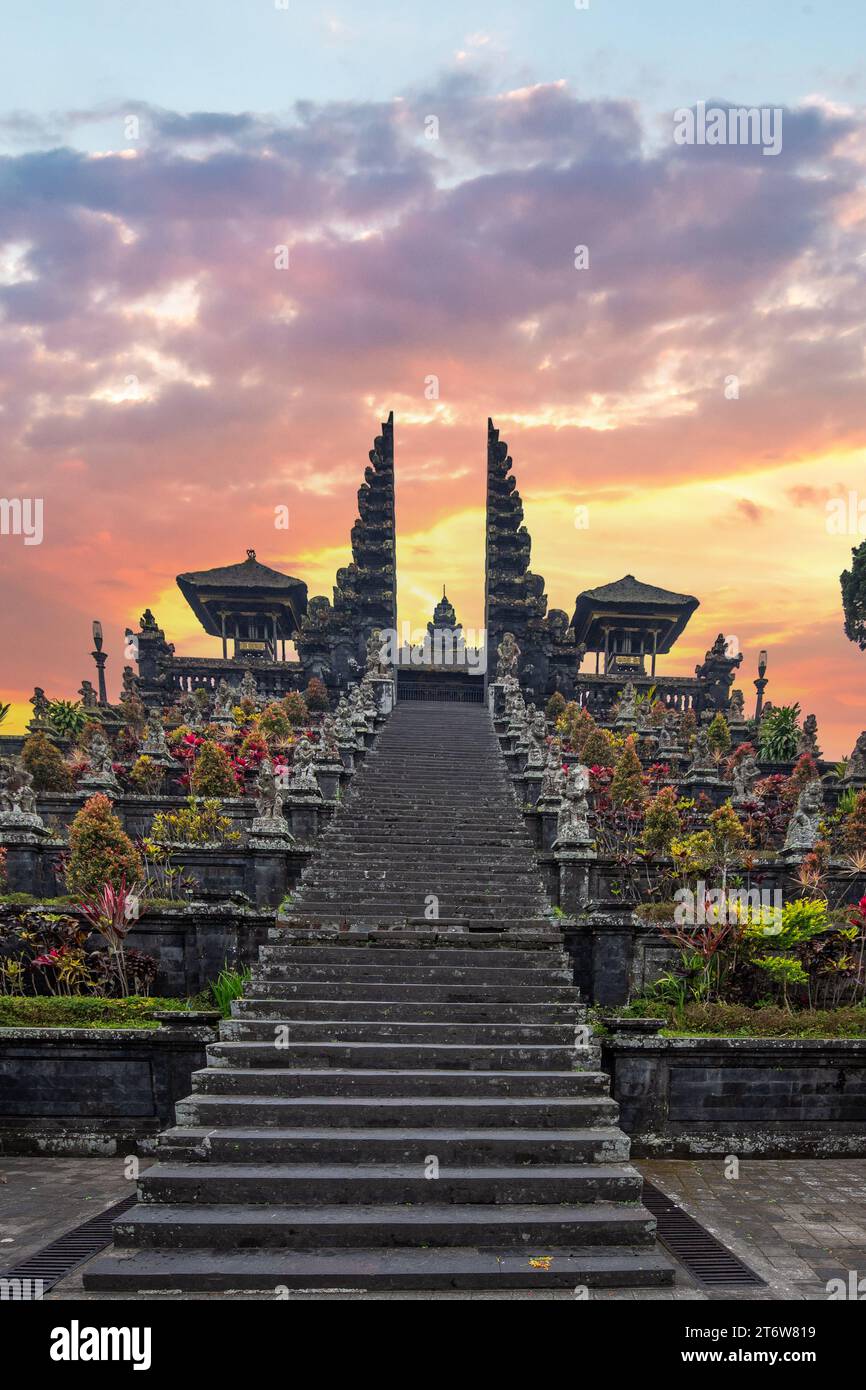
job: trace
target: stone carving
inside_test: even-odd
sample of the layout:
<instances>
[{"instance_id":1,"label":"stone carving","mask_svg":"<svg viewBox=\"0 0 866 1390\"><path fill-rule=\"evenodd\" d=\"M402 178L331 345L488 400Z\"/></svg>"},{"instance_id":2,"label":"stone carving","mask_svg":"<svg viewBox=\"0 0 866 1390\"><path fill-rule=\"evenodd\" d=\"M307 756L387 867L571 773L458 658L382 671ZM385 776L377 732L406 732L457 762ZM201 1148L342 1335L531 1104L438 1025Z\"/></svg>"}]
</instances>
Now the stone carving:
<instances>
[{"instance_id":1,"label":"stone carving","mask_svg":"<svg viewBox=\"0 0 866 1390\"><path fill-rule=\"evenodd\" d=\"M562 755L561 740L554 738L548 746L538 804L541 809L558 809L565 790L566 776L562 766Z\"/></svg>"},{"instance_id":2,"label":"stone carving","mask_svg":"<svg viewBox=\"0 0 866 1390\"><path fill-rule=\"evenodd\" d=\"M497 680L502 681L511 676L516 682L518 676L518 666L520 655L520 649L512 632L506 632L497 648L497 669L496 674Z\"/></svg>"},{"instance_id":3,"label":"stone carving","mask_svg":"<svg viewBox=\"0 0 866 1390\"><path fill-rule=\"evenodd\" d=\"M78 693L81 698L81 703L83 708L89 712L98 708L98 698L97 693L91 682L85 678L79 688Z\"/></svg>"},{"instance_id":4,"label":"stone carving","mask_svg":"<svg viewBox=\"0 0 866 1390\"><path fill-rule=\"evenodd\" d=\"M380 628L375 627L366 642L365 676L375 678L386 678L391 673L383 658L383 638Z\"/></svg>"},{"instance_id":5,"label":"stone carving","mask_svg":"<svg viewBox=\"0 0 866 1390\"><path fill-rule=\"evenodd\" d=\"M322 794L316 778L314 764L314 749L309 739L304 735L294 746L291 773L288 788L288 800L322 800Z\"/></svg>"},{"instance_id":6,"label":"stone carving","mask_svg":"<svg viewBox=\"0 0 866 1390\"><path fill-rule=\"evenodd\" d=\"M717 767L708 740L706 729L701 726L696 733L690 762L687 771L687 777L699 777L708 775L714 779L717 775Z\"/></svg>"},{"instance_id":7,"label":"stone carving","mask_svg":"<svg viewBox=\"0 0 866 1390\"><path fill-rule=\"evenodd\" d=\"M35 686L34 693L29 702L33 707L33 714L27 726L30 731L44 730L51 728L48 710L48 701L43 688Z\"/></svg>"},{"instance_id":8,"label":"stone carving","mask_svg":"<svg viewBox=\"0 0 866 1390\"><path fill-rule=\"evenodd\" d=\"M800 793L795 810L788 825L783 852L795 854L807 853L813 850L819 836L819 827L823 809L823 788L820 780L815 779L805 784Z\"/></svg>"},{"instance_id":9,"label":"stone carving","mask_svg":"<svg viewBox=\"0 0 866 1390\"><path fill-rule=\"evenodd\" d=\"M817 732L817 719L814 714L810 714L805 717L799 737L799 755L809 755L816 761L823 757L818 743Z\"/></svg>"},{"instance_id":10,"label":"stone carving","mask_svg":"<svg viewBox=\"0 0 866 1390\"><path fill-rule=\"evenodd\" d=\"M80 779L80 787L85 790L119 793L120 787L113 770L111 749L102 731L97 731L92 737L88 753L89 771Z\"/></svg>"},{"instance_id":11,"label":"stone carving","mask_svg":"<svg viewBox=\"0 0 866 1390\"><path fill-rule=\"evenodd\" d=\"M734 672L743 662L743 654L739 653L735 658L727 654L727 642L724 634L720 633L710 649L706 652L704 662L695 667L695 673L702 685L702 708L714 711L725 711L729 705L729 694L734 678Z\"/></svg>"},{"instance_id":12,"label":"stone carving","mask_svg":"<svg viewBox=\"0 0 866 1390\"><path fill-rule=\"evenodd\" d=\"M326 714L322 721L320 732L320 739L315 750L315 760L321 764L343 766L339 750L337 729L333 715Z\"/></svg>"},{"instance_id":13,"label":"stone carving","mask_svg":"<svg viewBox=\"0 0 866 1390\"><path fill-rule=\"evenodd\" d=\"M257 684L251 668L247 668L245 671L239 687L239 699L252 701L254 704L258 704L258 695Z\"/></svg>"},{"instance_id":14,"label":"stone carving","mask_svg":"<svg viewBox=\"0 0 866 1390\"><path fill-rule=\"evenodd\" d=\"M743 804L753 799L753 790L760 776L760 769L754 753L748 753L733 769L733 787L732 804L737 805Z\"/></svg>"},{"instance_id":15,"label":"stone carving","mask_svg":"<svg viewBox=\"0 0 866 1390\"><path fill-rule=\"evenodd\" d=\"M5 760L0 788L0 813L5 817L23 817L36 815L36 799L33 790L33 779L20 758L15 761Z\"/></svg>"},{"instance_id":16,"label":"stone carving","mask_svg":"<svg viewBox=\"0 0 866 1390\"><path fill-rule=\"evenodd\" d=\"M162 722L158 717L154 716L148 722L145 729L144 737L139 748L139 754L147 757L153 762L168 766L173 762L172 755L168 746Z\"/></svg>"},{"instance_id":17,"label":"stone carving","mask_svg":"<svg viewBox=\"0 0 866 1390\"><path fill-rule=\"evenodd\" d=\"M233 711L236 701L236 692L223 677L219 683L214 699L213 710L213 717L216 722L233 722Z\"/></svg>"},{"instance_id":18,"label":"stone carving","mask_svg":"<svg viewBox=\"0 0 866 1390\"><path fill-rule=\"evenodd\" d=\"M33 779L20 758L14 761L5 758L0 765L0 841L7 843L34 843L38 838L47 834L44 824L37 811L36 798L33 789Z\"/></svg>"},{"instance_id":19,"label":"stone carving","mask_svg":"<svg viewBox=\"0 0 866 1390\"><path fill-rule=\"evenodd\" d=\"M269 820L282 819L283 791L280 785L280 780L275 772L273 763L269 757L261 762L256 778L256 810L258 819Z\"/></svg>"},{"instance_id":20,"label":"stone carving","mask_svg":"<svg viewBox=\"0 0 866 1390\"><path fill-rule=\"evenodd\" d=\"M626 685L619 703L615 721L615 727L620 730L633 731L637 726L637 696L633 685L630 681Z\"/></svg>"},{"instance_id":21,"label":"stone carving","mask_svg":"<svg viewBox=\"0 0 866 1390\"><path fill-rule=\"evenodd\" d=\"M866 784L866 730L859 735L852 753L848 761L844 781L845 785L854 785L858 786Z\"/></svg>"},{"instance_id":22,"label":"stone carving","mask_svg":"<svg viewBox=\"0 0 866 1390\"><path fill-rule=\"evenodd\" d=\"M586 849L593 843L588 818L589 813L588 796L590 781L588 768L580 764L573 764L569 769L566 779L564 793L560 807L557 824L557 836L553 849Z\"/></svg>"}]
</instances>

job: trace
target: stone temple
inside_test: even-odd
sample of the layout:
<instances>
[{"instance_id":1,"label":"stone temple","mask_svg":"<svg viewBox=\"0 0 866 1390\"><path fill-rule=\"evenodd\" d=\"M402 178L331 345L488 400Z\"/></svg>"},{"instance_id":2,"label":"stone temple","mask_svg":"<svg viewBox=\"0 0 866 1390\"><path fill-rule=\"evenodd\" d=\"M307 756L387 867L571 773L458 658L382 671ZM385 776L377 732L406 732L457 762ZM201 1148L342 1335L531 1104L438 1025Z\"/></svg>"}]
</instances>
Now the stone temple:
<instances>
[{"instance_id":1,"label":"stone temple","mask_svg":"<svg viewBox=\"0 0 866 1390\"><path fill-rule=\"evenodd\" d=\"M306 726L235 762L237 784L220 801L230 838L162 844L192 882L185 904L157 902L128 940L157 958L157 987L181 997L195 995L228 959L252 973L222 1022L168 1013L152 1042L89 1038L88 1063L124 1101L100 1120L92 1088L79 1093L42 1036L19 1039L19 1087L0 1134L9 1151L118 1151L138 1142L151 1161L141 1174L137 1204L117 1219L112 1247L85 1268L85 1289L100 1296L166 1291L273 1296L273 1290L665 1290L676 1278L631 1154L759 1154L819 1157L863 1152L864 1040L765 1042L656 1037L661 1019L619 1015L678 962L664 885L680 872L670 821L704 853L721 837L725 876L754 874L763 891L802 892L820 857L821 893L851 907L866 890L865 866L834 841L821 850L822 815L847 834L866 787L866 734L841 773L821 758L814 718L794 730L794 744L770 743L733 684L741 660L719 635L691 674L656 672L697 610L698 599L626 576L577 593L572 612L548 608L544 579L530 569L531 544L507 446L488 423L485 570L486 653L467 645L445 585L420 645L386 647L397 630L393 417L371 449L351 536L352 563L338 571L332 597L309 597L304 581L247 558L178 577L179 588L220 653L208 658L179 655L149 609L129 639L122 698L113 706L83 685L87 713L99 728L79 785L37 792L24 765L5 769L0 827L11 888L53 900L62 891L67 828L93 789L104 791L128 834L141 837L185 803L178 750L232 743L240 719L250 747L293 697L321 682L328 699L305 712ZM27 1068L51 1067L74 1103L42 1117ZM128 766L144 753L157 780L132 789ZM50 704L36 691L31 731L50 729ZM614 1011L601 1037L589 1009ZM667 822L649 819L646 786ZM144 732L129 752L134 712Z\"/></svg>"}]
</instances>

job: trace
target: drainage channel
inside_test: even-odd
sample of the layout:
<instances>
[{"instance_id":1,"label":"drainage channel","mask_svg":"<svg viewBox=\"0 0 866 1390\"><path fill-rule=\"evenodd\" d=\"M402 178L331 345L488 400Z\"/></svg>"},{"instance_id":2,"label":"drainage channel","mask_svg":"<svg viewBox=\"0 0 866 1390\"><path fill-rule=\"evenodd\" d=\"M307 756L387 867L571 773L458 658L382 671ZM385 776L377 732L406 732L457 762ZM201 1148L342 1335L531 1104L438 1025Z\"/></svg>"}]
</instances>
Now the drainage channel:
<instances>
[{"instance_id":1,"label":"drainage channel","mask_svg":"<svg viewBox=\"0 0 866 1390\"><path fill-rule=\"evenodd\" d=\"M765 1281L660 1189L645 1179L643 1191L643 1204L656 1217L658 1239L695 1280L706 1288L715 1288L723 1286L766 1287Z\"/></svg>"},{"instance_id":2,"label":"drainage channel","mask_svg":"<svg viewBox=\"0 0 866 1390\"><path fill-rule=\"evenodd\" d=\"M112 1205L96 1216L76 1227L17 1265L1 1274L6 1297L15 1298L14 1288L26 1290L22 1297L31 1297L30 1290L37 1288L40 1296L52 1288L76 1268L91 1259L112 1243L112 1223L136 1203L137 1198L133 1196Z\"/></svg>"}]
</instances>

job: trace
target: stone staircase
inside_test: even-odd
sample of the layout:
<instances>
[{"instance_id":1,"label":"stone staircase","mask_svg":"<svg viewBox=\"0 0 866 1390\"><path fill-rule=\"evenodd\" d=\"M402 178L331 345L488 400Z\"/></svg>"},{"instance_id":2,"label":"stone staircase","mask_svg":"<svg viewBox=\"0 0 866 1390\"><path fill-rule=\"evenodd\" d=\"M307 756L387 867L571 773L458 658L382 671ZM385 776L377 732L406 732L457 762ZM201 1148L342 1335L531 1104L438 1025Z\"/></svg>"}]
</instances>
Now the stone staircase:
<instances>
[{"instance_id":1,"label":"stone staircase","mask_svg":"<svg viewBox=\"0 0 866 1390\"><path fill-rule=\"evenodd\" d=\"M177 1106L176 1126L160 1135L158 1161L141 1176L139 1205L117 1223L113 1251L87 1268L84 1285L92 1291L359 1289L492 1289L648 1286L671 1283L672 1269L654 1248L654 1221L640 1203L641 1187L578 1000L486 710L477 706L416 704L397 707L353 783L351 794L328 829L287 924L275 927L246 992L194 1080L193 1094Z\"/></svg>"}]
</instances>

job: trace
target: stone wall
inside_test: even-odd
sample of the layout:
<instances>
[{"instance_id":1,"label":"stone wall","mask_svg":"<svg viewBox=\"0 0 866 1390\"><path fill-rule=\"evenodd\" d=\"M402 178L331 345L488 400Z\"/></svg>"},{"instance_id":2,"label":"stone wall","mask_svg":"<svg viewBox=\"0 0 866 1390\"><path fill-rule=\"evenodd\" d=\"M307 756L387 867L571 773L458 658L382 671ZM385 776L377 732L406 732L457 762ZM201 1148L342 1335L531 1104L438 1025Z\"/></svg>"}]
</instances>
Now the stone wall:
<instances>
[{"instance_id":1,"label":"stone wall","mask_svg":"<svg viewBox=\"0 0 866 1390\"><path fill-rule=\"evenodd\" d=\"M158 1131L174 1123L174 1103L190 1093L192 1072L206 1065L206 1044L216 1036L215 1028L201 1026L143 1029L0 1028L0 1154L103 1155L152 1152Z\"/></svg>"},{"instance_id":2,"label":"stone wall","mask_svg":"<svg viewBox=\"0 0 866 1390\"><path fill-rule=\"evenodd\" d=\"M634 1157L722 1155L786 1157L866 1156L866 1039L814 1040L787 1039L630 1037L616 1034L602 1044L602 1065L611 1077L613 1097L620 1103L620 1123L631 1139Z\"/></svg>"}]
</instances>

